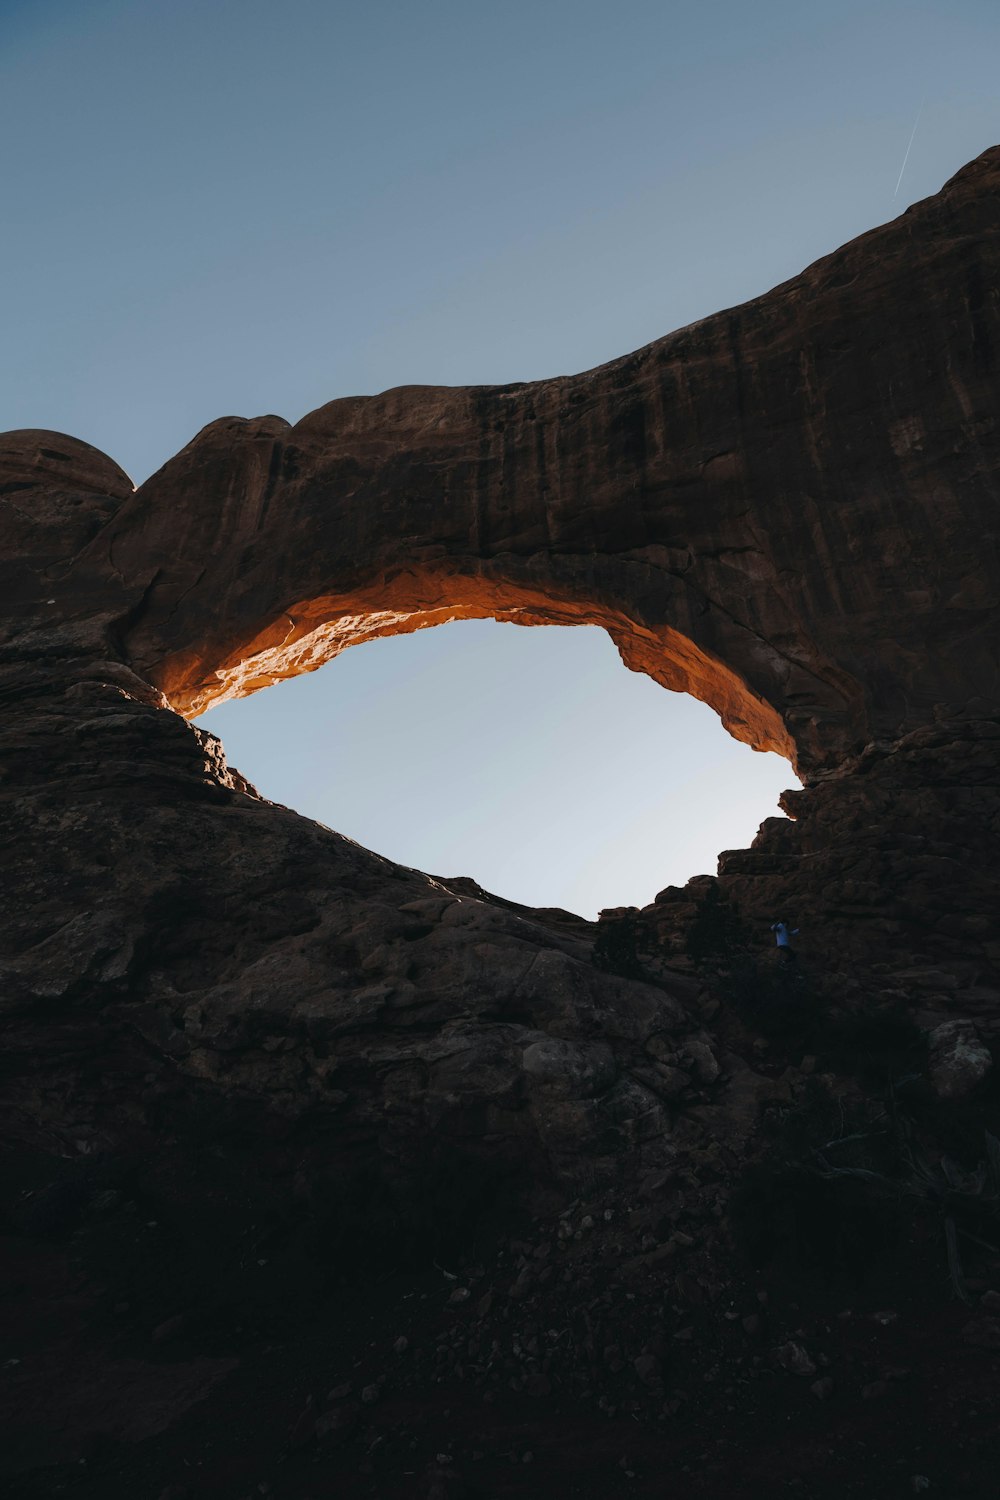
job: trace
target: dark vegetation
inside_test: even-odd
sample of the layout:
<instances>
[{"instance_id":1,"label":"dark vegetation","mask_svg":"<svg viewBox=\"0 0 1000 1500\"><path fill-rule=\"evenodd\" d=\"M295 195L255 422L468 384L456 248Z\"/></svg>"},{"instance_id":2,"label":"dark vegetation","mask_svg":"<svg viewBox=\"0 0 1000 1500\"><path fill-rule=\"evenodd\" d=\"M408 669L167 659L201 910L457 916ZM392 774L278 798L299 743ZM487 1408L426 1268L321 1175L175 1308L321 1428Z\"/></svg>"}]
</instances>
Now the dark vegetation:
<instances>
[{"instance_id":1,"label":"dark vegetation","mask_svg":"<svg viewBox=\"0 0 1000 1500\"><path fill-rule=\"evenodd\" d=\"M793 1104L770 1107L761 1123L765 1150L730 1199L730 1221L739 1247L752 1265L770 1264L860 1283L871 1276L914 1275L916 1247L933 1244L940 1283L968 1302L967 1268L983 1254L1000 1255L1000 1104L994 1086L973 1099L954 1103L936 1098L927 1079L926 1038L908 1015L891 1006L875 1006L868 1012L833 1006L804 965L770 966L747 961L732 970L727 994L742 1019L791 1059L806 1051L824 1076L810 1076Z\"/></svg>"},{"instance_id":2,"label":"dark vegetation","mask_svg":"<svg viewBox=\"0 0 1000 1500\"><path fill-rule=\"evenodd\" d=\"M826 1281L841 1278L856 1287L898 1250L904 1227L897 1205L889 1196L870 1193L863 1181L849 1177L833 1179L822 1164L831 1159L842 1165L891 1174L899 1164L892 1123L878 1100L833 1098L819 1080L810 1078L802 1098L794 1106L772 1109L764 1120L765 1149L759 1161L744 1176L730 1199L730 1221L738 1246L750 1264L794 1272L819 1273Z\"/></svg>"},{"instance_id":3,"label":"dark vegetation","mask_svg":"<svg viewBox=\"0 0 1000 1500\"><path fill-rule=\"evenodd\" d=\"M963 1301L971 1301L966 1278L983 1256L1000 1256L1000 1143L990 1130L982 1130L976 1151L960 1160L948 1155L893 1098L864 1095L832 1096L817 1079L794 1107L772 1111L765 1124L769 1144L760 1160L744 1177L730 1200L730 1221L737 1244L749 1263L844 1279L859 1286L872 1276L913 1277L914 1246L936 1245L937 1280Z\"/></svg>"},{"instance_id":4,"label":"dark vegetation","mask_svg":"<svg viewBox=\"0 0 1000 1500\"><path fill-rule=\"evenodd\" d=\"M697 964L718 967L746 957L755 948L754 936L747 925L723 897L716 883L708 887L699 903L697 913L688 930L687 941L688 956Z\"/></svg>"},{"instance_id":5,"label":"dark vegetation","mask_svg":"<svg viewBox=\"0 0 1000 1500\"><path fill-rule=\"evenodd\" d=\"M601 923L594 944L592 960L596 968L628 978L657 982L649 972L639 952L641 938L637 916L625 915L614 920Z\"/></svg>"},{"instance_id":6,"label":"dark vegetation","mask_svg":"<svg viewBox=\"0 0 1000 1500\"><path fill-rule=\"evenodd\" d=\"M749 1031L776 1044L791 1055L813 1054L821 1067L848 1074L875 1086L920 1076L927 1062L924 1035L908 1013L896 1004L874 1003L869 1008L847 1007L834 998L815 969L803 959L785 963L771 954L765 959L743 955L718 975L715 989Z\"/></svg>"},{"instance_id":7,"label":"dark vegetation","mask_svg":"<svg viewBox=\"0 0 1000 1500\"><path fill-rule=\"evenodd\" d=\"M929 1084L926 1036L901 1002L855 992L846 1004L840 976L828 976L806 957L784 958L772 948L761 954L760 941L712 885L705 890L688 933L687 951L724 1007L721 1022L736 1026L741 1051L759 1037L771 1072L808 1060L813 1071L788 1104L770 1106L762 1116L756 1163L743 1172L729 1200L728 1221L745 1264L850 1289L881 1280L932 1276L928 1298L943 1292L968 1302L970 1271L983 1256L1000 1256L1000 1094L995 1084L971 1100L948 1103L937 1098ZM638 915L624 914L601 928L594 960L609 971L657 982L645 965L647 936Z\"/></svg>"}]
</instances>

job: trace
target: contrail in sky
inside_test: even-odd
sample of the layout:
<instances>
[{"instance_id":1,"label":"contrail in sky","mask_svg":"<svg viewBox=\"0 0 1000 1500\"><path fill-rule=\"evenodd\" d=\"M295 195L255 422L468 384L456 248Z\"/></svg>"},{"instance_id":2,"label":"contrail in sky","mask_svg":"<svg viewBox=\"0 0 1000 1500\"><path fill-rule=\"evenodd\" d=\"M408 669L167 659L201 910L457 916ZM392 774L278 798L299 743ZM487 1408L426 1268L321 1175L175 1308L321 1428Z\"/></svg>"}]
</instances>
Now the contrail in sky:
<instances>
[{"instance_id":1,"label":"contrail in sky","mask_svg":"<svg viewBox=\"0 0 1000 1500\"><path fill-rule=\"evenodd\" d=\"M899 189L913 143L925 102L925 98L921 103L908 143L894 193L892 197L896 197Z\"/></svg>"}]
</instances>

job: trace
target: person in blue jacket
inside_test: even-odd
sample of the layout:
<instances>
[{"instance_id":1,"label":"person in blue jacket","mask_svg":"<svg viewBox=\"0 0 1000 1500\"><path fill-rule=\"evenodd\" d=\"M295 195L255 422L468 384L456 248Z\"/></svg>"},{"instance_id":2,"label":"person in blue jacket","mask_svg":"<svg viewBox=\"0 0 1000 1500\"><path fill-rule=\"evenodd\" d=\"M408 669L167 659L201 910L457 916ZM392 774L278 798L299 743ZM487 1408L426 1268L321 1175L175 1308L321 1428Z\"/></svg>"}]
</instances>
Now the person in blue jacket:
<instances>
[{"instance_id":1,"label":"person in blue jacket","mask_svg":"<svg viewBox=\"0 0 1000 1500\"><path fill-rule=\"evenodd\" d=\"M791 947L790 937L798 934L799 929L790 929L785 921L779 921L771 925L770 930L776 934L776 942L780 959L785 962L793 962L796 958L795 950Z\"/></svg>"}]
</instances>

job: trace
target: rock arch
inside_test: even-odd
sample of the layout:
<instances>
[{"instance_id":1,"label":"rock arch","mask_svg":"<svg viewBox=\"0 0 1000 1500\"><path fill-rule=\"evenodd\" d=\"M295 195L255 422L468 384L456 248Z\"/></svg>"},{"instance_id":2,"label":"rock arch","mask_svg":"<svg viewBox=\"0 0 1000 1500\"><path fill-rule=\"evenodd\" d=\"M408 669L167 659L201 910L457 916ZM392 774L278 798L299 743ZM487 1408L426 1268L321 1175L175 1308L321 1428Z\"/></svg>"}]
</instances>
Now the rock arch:
<instances>
[{"instance_id":1,"label":"rock arch","mask_svg":"<svg viewBox=\"0 0 1000 1500\"><path fill-rule=\"evenodd\" d=\"M998 451L995 411L998 326L996 275L1000 151L992 150L965 169L936 197L847 246L753 303L719 314L584 375L506 387L410 388L331 402L292 426L278 417L217 420L124 503L64 579L68 593L128 596L118 638L128 660L184 714L317 664L357 638L464 616L601 624L610 631L628 665L711 703L738 738L789 755L807 780L830 773L871 741L897 738L995 689Z\"/></svg>"},{"instance_id":2,"label":"rock arch","mask_svg":"<svg viewBox=\"0 0 1000 1500\"><path fill-rule=\"evenodd\" d=\"M76 440L39 432L7 434L2 446L4 670L12 880L20 904L8 931L15 994L46 1003L52 995L144 995L158 1016L193 985L189 954L201 955L206 1000L184 1043L207 1078L224 1064L190 1040L280 1012L280 1026L323 1029L329 968L343 971L337 1026L360 1028L359 993L377 1030L398 1007L443 1005L449 1026L473 989L485 1007L522 993L523 934L497 905L392 866L249 796L211 739L182 723L213 701L313 667L356 639L464 615L604 625L630 666L712 703L739 738L790 755L807 785L787 802L797 821L765 824L752 850L722 856L718 888L754 931L777 910L796 913L825 962L920 964L970 990L966 1014L1000 1000L1000 948L996 945L1000 616L1000 429L996 409L1000 312L1000 147L964 168L940 193L753 302L707 319L584 375L504 387L410 388L332 402L292 426L278 417L215 421L136 492L112 461ZM574 983L599 1007L600 986L586 967L594 933L553 934L550 917L534 914L539 983L517 1013L542 1030L569 1014ZM658 902L640 917L663 952L683 929L698 894ZM476 928L478 957L445 983L450 950L434 947L440 925ZM313 904L317 939L296 924L305 868L325 894ZM67 840L40 874L37 851L48 821L55 807ZM217 946L205 916L216 878L228 937ZM474 918L440 915L470 899Z\"/></svg>"},{"instance_id":3,"label":"rock arch","mask_svg":"<svg viewBox=\"0 0 1000 1500\"><path fill-rule=\"evenodd\" d=\"M254 560L241 563L241 578L216 576L212 587L236 601L196 644L173 646L184 628L173 606L171 581L159 574L125 639L131 660L163 691L173 707L189 717L226 698L245 695L282 678L314 669L348 647L376 636L406 633L453 620L491 617L524 625L598 625L609 632L627 665L674 690L689 692L713 706L736 738L794 757L795 744L777 712L743 674L716 654L712 629L697 625L697 604L680 578L642 555L620 558L591 551L561 552L534 539L515 547L507 534L490 548L473 537L477 522L465 497L459 497L453 546L431 543L397 531L410 499L387 495L376 528L370 528L366 494L360 501L324 472L317 477L272 498L274 543L253 546ZM255 450L251 476L244 480L243 503L252 513L267 506L255 483L280 464L303 465L300 428L276 429L277 418L261 423L216 423L185 452L197 463L201 446L228 440L237 451L227 461L241 468L247 445ZM455 392L420 392L416 398L432 396L445 408L454 401ZM225 539L212 537L208 551L223 559L229 549ZM302 543L282 550L278 540L287 530ZM181 600L180 612L200 594L204 579ZM178 484L171 464L161 477L164 485ZM251 605L245 609L241 595L249 578ZM172 611L164 631L157 616L166 607ZM430 493L428 511L441 503ZM392 392L394 403L411 394Z\"/></svg>"}]
</instances>

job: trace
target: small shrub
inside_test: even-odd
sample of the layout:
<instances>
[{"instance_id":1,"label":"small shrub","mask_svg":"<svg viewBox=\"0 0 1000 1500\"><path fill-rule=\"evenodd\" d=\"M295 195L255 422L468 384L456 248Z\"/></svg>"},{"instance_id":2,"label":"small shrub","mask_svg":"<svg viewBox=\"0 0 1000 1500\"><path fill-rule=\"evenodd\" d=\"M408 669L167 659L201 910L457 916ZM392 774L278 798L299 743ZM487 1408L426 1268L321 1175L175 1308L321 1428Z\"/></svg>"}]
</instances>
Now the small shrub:
<instances>
[{"instance_id":1,"label":"small shrub","mask_svg":"<svg viewBox=\"0 0 1000 1500\"><path fill-rule=\"evenodd\" d=\"M825 1017L815 1034L813 1049L827 1066L836 1071L878 1082L895 1081L922 1071L926 1064L926 1044L924 1035L908 1013L898 1008L872 1010Z\"/></svg>"},{"instance_id":2,"label":"small shrub","mask_svg":"<svg viewBox=\"0 0 1000 1500\"><path fill-rule=\"evenodd\" d=\"M768 1038L803 1047L810 1041L822 1014L823 1004L806 970L798 963L765 962L752 958L744 958L734 964L719 985L720 995L733 1006L747 1026Z\"/></svg>"},{"instance_id":3,"label":"small shrub","mask_svg":"<svg viewBox=\"0 0 1000 1500\"><path fill-rule=\"evenodd\" d=\"M941 1222L950 1282L956 1295L967 1303L972 1300L965 1285L964 1250L972 1245L997 1254L1000 1250L996 1242L1000 1234L1000 1141L989 1132L984 1133L984 1156L969 1170L944 1154L936 1162L920 1151L905 1148L902 1169L891 1177L865 1168L831 1164L819 1150L815 1154L824 1180L833 1183L847 1181L862 1182L871 1196L909 1200L914 1209L924 1209Z\"/></svg>"},{"instance_id":4,"label":"small shrub","mask_svg":"<svg viewBox=\"0 0 1000 1500\"><path fill-rule=\"evenodd\" d=\"M763 1164L747 1175L730 1202L730 1224L738 1247L750 1264L822 1275L827 1280L845 1278L858 1286L876 1263L884 1263L899 1239L899 1217L890 1202L872 1197L859 1183L831 1183L802 1165L779 1167Z\"/></svg>"},{"instance_id":5,"label":"small shrub","mask_svg":"<svg viewBox=\"0 0 1000 1500\"><path fill-rule=\"evenodd\" d=\"M893 1172L900 1164L900 1144L893 1120L879 1101L862 1097L838 1098L831 1096L817 1079L811 1078L796 1104L772 1111L763 1124L771 1142L766 1157L748 1173L730 1201L729 1218L737 1246L751 1264L821 1274L828 1280L842 1277L859 1284L874 1265L884 1264L897 1245L902 1221L895 1200L868 1190L863 1173ZM858 1169L859 1176L830 1177L818 1164L817 1156L821 1153Z\"/></svg>"},{"instance_id":6,"label":"small shrub","mask_svg":"<svg viewBox=\"0 0 1000 1500\"><path fill-rule=\"evenodd\" d=\"M750 947L750 933L742 920L723 897L717 886L711 886L699 906L697 914L690 927L687 942L687 955L697 964L715 965L728 963L746 955Z\"/></svg>"},{"instance_id":7,"label":"small shrub","mask_svg":"<svg viewBox=\"0 0 1000 1500\"><path fill-rule=\"evenodd\" d=\"M601 921L591 957L595 967L621 977L656 982L648 972L638 952L639 942L638 923L634 915Z\"/></svg>"}]
</instances>

